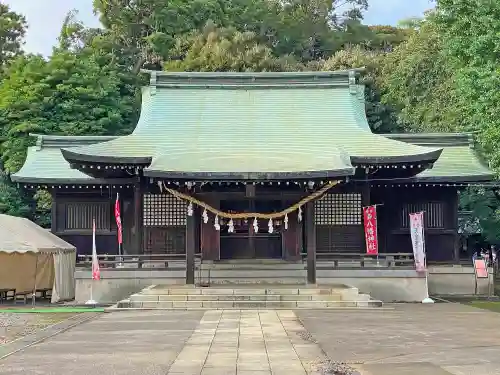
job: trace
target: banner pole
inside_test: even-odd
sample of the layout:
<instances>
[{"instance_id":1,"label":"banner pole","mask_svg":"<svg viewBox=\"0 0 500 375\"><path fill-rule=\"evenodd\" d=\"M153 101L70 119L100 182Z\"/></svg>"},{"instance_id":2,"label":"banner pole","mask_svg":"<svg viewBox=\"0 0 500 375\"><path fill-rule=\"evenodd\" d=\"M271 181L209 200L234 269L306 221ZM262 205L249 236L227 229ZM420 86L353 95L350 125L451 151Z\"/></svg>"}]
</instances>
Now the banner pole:
<instances>
[{"instance_id":1,"label":"banner pole","mask_svg":"<svg viewBox=\"0 0 500 375\"><path fill-rule=\"evenodd\" d=\"M426 296L422 301L423 304L433 304L434 300L430 298L429 294L428 273L427 260L425 234L424 216L424 212L422 212L422 233L423 245L424 257L425 277L425 282Z\"/></svg>"}]
</instances>

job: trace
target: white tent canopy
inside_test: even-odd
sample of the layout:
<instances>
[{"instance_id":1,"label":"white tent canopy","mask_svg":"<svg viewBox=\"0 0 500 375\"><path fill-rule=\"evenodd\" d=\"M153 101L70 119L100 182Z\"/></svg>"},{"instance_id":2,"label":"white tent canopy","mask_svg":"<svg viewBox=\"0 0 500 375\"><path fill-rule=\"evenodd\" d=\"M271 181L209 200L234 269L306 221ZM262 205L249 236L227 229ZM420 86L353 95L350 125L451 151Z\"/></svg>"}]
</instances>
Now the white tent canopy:
<instances>
[{"instance_id":1,"label":"white tent canopy","mask_svg":"<svg viewBox=\"0 0 500 375\"><path fill-rule=\"evenodd\" d=\"M75 281L74 276L76 260L76 248L53 234L27 219L0 214L0 288L16 289L16 292L26 292L38 289L47 289L52 288L52 303L74 299L75 291Z\"/></svg>"}]
</instances>

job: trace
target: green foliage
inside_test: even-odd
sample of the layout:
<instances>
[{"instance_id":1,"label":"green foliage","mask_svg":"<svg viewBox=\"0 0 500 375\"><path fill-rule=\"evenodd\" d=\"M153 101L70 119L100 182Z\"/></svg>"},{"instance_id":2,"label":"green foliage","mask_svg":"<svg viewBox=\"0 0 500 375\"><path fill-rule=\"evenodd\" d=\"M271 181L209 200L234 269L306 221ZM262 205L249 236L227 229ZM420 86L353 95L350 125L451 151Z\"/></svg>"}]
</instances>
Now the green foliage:
<instances>
[{"instance_id":1,"label":"green foliage","mask_svg":"<svg viewBox=\"0 0 500 375\"><path fill-rule=\"evenodd\" d=\"M462 210L470 213L469 222L464 224L465 226L474 227L474 224L479 224L482 237L489 242L496 243L500 242L500 232L498 228L500 227L500 197L499 192L494 189L480 188L470 188L460 194L460 205Z\"/></svg>"},{"instance_id":2,"label":"green foliage","mask_svg":"<svg viewBox=\"0 0 500 375\"><path fill-rule=\"evenodd\" d=\"M38 190L33 197L35 201L35 206L33 214L33 220L39 225L45 228L51 228L51 216L52 202L52 198L49 192L45 190Z\"/></svg>"},{"instance_id":3,"label":"green foliage","mask_svg":"<svg viewBox=\"0 0 500 375\"><path fill-rule=\"evenodd\" d=\"M454 91L454 81L453 68L443 47L445 41L438 31L433 19L431 16L422 22L420 28L411 34L406 42L400 45L384 59L382 71L378 78L384 92L383 99L384 103L393 105L399 111L398 120L399 125L408 131L416 131L445 132L454 131L462 128L461 108Z\"/></svg>"},{"instance_id":4,"label":"green foliage","mask_svg":"<svg viewBox=\"0 0 500 375\"><path fill-rule=\"evenodd\" d=\"M10 10L8 5L0 3L0 68L2 68L13 58L22 53L21 49L27 26L26 19L21 15Z\"/></svg>"},{"instance_id":5,"label":"green foliage","mask_svg":"<svg viewBox=\"0 0 500 375\"><path fill-rule=\"evenodd\" d=\"M0 213L15 216L31 217L32 213L32 201L26 192L24 192L17 188L16 185L11 182L9 178L4 172L0 172Z\"/></svg>"},{"instance_id":6,"label":"green foliage","mask_svg":"<svg viewBox=\"0 0 500 375\"><path fill-rule=\"evenodd\" d=\"M327 58L349 41L349 35L359 34L361 29L369 30L358 22L355 34L353 22L361 20L361 12L367 8L367 0L295 0L284 2L276 0L179 0L175 1L159 0L145 0L140 2L129 0L94 0L94 8L100 16L101 21L117 43L130 53L136 55L135 71L142 67L160 67L175 54L178 38L190 33L201 32L208 21L220 28L233 28L242 33L252 32L258 43L267 45L277 57L285 55L294 55L297 59L305 62L320 58ZM339 14L337 7L347 6L347 10Z\"/></svg>"},{"instance_id":7,"label":"green foliage","mask_svg":"<svg viewBox=\"0 0 500 375\"><path fill-rule=\"evenodd\" d=\"M3 130L2 159L6 172L13 173L23 165L27 146L33 141L27 135L33 132L70 135L94 134L92 135L126 134L133 129L137 116L137 104L135 100L135 89L124 78L123 73L116 69L111 60L102 56L83 53L77 54L66 51L57 51L48 62L37 56L20 57L8 71L7 77L0 85L0 124Z\"/></svg>"},{"instance_id":8,"label":"green foliage","mask_svg":"<svg viewBox=\"0 0 500 375\"><path fill-rule=\"evenodd\" d=\"M193 32L182 38L178 38L171 53L179 58L165 63L165 71L240 71L285 71L298 69L298 65L292 57L276 58L270 48L260 43L257 35L252 32L240 32L233 28L219 29L212 24L208 24L202 32Z\"/></svg>"},{"instance_id":9,"label":"green foliage","mask_svg":"<svg viewBox=\"0 0 500 375\"><path fill-rule=\"evenodd\" d=\"M477 131L478 139L487 155L491 164L496 171L500 171L500 130L498 118L500 111L500 3L484 0L440 0L438 4L437 21L440 31L446 38L446 51L451 58L451 62L455 72L456 92L465 110L464 125L468 130Z\"/></svg>"}]
</instances>

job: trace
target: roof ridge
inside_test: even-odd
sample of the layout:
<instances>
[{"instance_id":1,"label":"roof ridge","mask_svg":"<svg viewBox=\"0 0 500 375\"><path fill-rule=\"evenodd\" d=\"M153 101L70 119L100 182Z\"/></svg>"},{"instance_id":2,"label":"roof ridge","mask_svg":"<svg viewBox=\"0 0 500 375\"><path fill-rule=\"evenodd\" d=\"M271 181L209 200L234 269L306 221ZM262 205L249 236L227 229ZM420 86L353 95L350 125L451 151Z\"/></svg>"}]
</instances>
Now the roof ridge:
<instances>
[{"instance_id":1,"label":"roof ridge","mask_svg":"<svg viewBox=\"0 0 500 375\"><path fill-rule=\"evenodd\" d=\"M120 136L84 135L77 136L63 135L47 135L41 134L31 133L28 135L37 138L36 145L36 149L39 150L43 148L55 148L74 147L98 143L100 142L109 141L117 138Z\"/></svg>"},{"instance_id":2,"label":"roof ridge","mask_svg":"<svg viewBox=\"0 0 500 375\"><path fill-rule=\"evenodd\" d=\"M356 84L357 78L364 68L334 71L312 71L290 72L168 72L160 71L142 70L143 73L149 74L149 86L154 88L157 87L178 87L201 88L286 88L292 89L298 87L320 87L351 86Z\"/></svg>"},{"instance_id":3,"label":"roof ridge","mask_svg":"<svg viewBox=\"0 0 500 375\"><path fill-rule=\"evenodd\" d=\"M287 77L328 76L348 76L354 72L358 74L365 71L365 67L356 68L341 70L319 71L302 71L280 72L193 72L185 71L181 72L159 71L142 69L141 72L159 77L163 77L167 76L188 78L197 77L252 77L270 77L268 78L277 77Z\"/></svg>"},{"instance_id":4,"label":"roof ridge","mask_svg":"<svg viewBox=\"0 0 500 375\"><path fill-rule=\"evenodd\" d=\"M396 133L380 134L388 138L403 141L409 143L421 145L455 146L466 146L473 147L474 142L473 137L473 133L467 132L456 132L452 133Z\"/></svg>"}]
</instances>

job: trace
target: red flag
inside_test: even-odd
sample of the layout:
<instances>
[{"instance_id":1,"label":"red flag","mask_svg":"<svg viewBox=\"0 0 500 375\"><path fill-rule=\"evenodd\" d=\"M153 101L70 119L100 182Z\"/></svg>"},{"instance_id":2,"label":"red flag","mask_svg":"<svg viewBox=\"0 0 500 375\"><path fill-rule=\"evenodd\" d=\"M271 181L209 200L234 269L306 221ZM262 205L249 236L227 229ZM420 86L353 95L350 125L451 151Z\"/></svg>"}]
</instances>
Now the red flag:
<instances>
[{"instance_id":1,"label":"red flag","mask_svg":"<svg viewBox=\"0 0 500 375\"><path fill-rule=\"evenodd\" d=\"M371 206L363 207L364 221L365 236L366 244L366 250L368 255L378 255L378 249L377 226L377 219L376 206Z\"/></svg>"},{"instance_id":2,"label":"red flag","mask_svg":"<svg viewBox=\"0 0 500 375\"><path fill-rule=\"evenodd\" d=\"M123 243L122 232L121 216L120 209L119 194L117 193L114 212L117 226L118 243L121 244Z\"/></svg>"},{"instance_id":3,"label":"red flag","mask_svg":"<svg viewBox=\"0 0 500 375\"><path fill-rule=\"evenodd\" d=\"M100 269L97 255L96 246L96 230L95 219L93 219L93 238L92 259L92 279L95 280L100 280Z\"/></svg>"}]
</instances>

